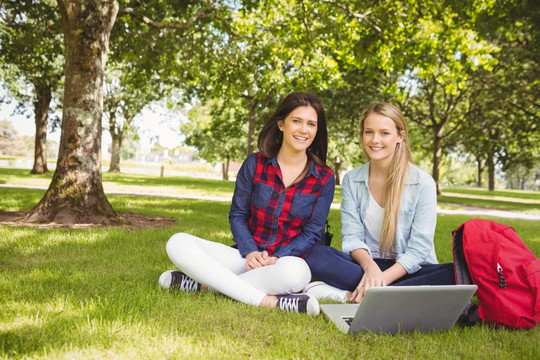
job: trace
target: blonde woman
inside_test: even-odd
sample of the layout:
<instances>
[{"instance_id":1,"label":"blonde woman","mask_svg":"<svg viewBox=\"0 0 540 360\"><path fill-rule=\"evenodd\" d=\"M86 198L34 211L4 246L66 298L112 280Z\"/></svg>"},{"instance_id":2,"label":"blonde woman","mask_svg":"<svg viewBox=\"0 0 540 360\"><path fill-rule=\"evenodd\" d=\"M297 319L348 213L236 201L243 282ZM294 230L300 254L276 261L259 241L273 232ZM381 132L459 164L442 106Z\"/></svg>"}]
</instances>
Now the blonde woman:
<instances>
[{"instance_id":1,"label":"blonde woman","mask_svg":"<svg viewBox=\"0 0 540 360\"><path fill-rule=\"evenodd\" d=\"M305 258L313 275L321 280L307 285L303 291L318 298L328 298L338 301L360 302L368 288L392 285L433 285L454 284L453 264L437 264L433 240L437 217L436 186L431 176L413 164L409 147L405 119L398 108L388 103L373 103L363 113L360 120L361 137L365 156L369 159L367 163L346 174L343 181L341 213L342 223L342 251L326 246L315 246Z\"/></svg>"}]
</instances>

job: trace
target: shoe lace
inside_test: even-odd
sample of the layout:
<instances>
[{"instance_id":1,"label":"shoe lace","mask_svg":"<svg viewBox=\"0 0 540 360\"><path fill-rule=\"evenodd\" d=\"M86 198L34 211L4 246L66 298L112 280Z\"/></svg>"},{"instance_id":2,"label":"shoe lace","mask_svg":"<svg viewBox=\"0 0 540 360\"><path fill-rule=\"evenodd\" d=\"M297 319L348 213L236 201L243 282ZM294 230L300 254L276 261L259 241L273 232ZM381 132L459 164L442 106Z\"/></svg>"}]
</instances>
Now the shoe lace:
<instances>
[{"instance_id":1,"label":"shoe lace","mask_svg":"<svg viewBox=\"0 0 540 360\"><path fill-rule=\"evenodd\" d=\"M188 292L193 291L197 291L198 289L198 284L197 282L186 275L182 273L178 272L173 272L172 275L173 279L172 280L172 284L176 284L175 286L180 290L186 291Z\"/></svg>"},{"instance_id":2,"label":"shoe lace","mask_svg":"<svg viewBox=\"0 0 540 360\"><path fill-rule=\"evenodd\" d=\"M198 287L198 283L194 280L189 277L184 275L181 280L180 287L181 290L188 291L196 291Z\"/></svg>"},{"instance_id":3,"label":"shoe lace","mask_svg":"<svg viewBox=\"0 0 540 360\"><path fill-rule=\"evenodd\" d=\"M286 311L289 311L298 313L299 311L299 304L300 298L298 297L284 297L280 298L280 308Z\"/></svg>"}]
</instances>

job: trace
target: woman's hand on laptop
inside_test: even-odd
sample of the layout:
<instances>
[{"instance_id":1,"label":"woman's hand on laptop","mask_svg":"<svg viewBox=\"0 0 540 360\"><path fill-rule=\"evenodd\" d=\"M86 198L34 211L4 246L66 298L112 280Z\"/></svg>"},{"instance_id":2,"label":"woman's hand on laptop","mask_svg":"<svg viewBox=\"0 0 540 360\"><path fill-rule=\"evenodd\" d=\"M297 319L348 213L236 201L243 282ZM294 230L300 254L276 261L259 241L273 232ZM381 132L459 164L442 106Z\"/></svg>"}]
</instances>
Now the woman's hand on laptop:
<instances>
[{"instance_id":1,"label":"woman's hand on laptop","mask_svg":"<svg viewBox=\"0 0 540 360\"><path fill-rule=\"evenodd\" d=\"M382 272L376 263L372 261L364 267L364 274L360 282L354 291L350 295L349 301L359 303L361 302L367 290L372 287L377 287L386 286L387 284Z\"/></svg>"}]
</instances>

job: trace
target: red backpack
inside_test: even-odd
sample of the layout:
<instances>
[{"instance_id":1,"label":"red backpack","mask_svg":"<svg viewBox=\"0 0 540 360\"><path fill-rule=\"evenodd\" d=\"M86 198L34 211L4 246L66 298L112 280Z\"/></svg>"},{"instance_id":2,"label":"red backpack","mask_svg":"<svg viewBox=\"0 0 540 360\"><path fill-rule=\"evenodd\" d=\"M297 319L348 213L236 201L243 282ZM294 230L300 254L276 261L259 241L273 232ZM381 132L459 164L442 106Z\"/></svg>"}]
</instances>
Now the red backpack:
<instances>
[{"instance_id":1,"label":"red backpack","mask_svg":"<svg viewBox=\"0 0 540 360\"><path fill-rule=\"evenodd\" d=\"M478 307L471 308L464 320L470 324L474 323L478 319L490 324L498 326L502 325L512 328L533 328L540 320L540 261L519 237L513 228L490 220L472 219L459 226L453 233L453 254L455 269L456 284L475 284L479 287L476 293L479 301Z\"/></svg>"}]
</instances>

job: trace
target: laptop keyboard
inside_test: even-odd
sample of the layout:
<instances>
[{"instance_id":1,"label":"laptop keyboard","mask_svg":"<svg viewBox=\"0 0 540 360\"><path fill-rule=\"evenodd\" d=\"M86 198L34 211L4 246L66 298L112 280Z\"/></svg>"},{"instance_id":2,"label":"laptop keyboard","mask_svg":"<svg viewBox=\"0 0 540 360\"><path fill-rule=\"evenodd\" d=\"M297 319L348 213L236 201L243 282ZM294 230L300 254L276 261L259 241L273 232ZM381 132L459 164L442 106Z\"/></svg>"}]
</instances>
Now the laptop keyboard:
<instances>
[{"instance_id":1,"label":"laptop keyboard","mask_svg":"<svg viewBox=\"0 0 540 360\"><path fill-rule=\"evenodd\" d=\"M355 317L349 316L343 316L342 319L350 326L354 318Z\"/></svg>"}]
</instances>

